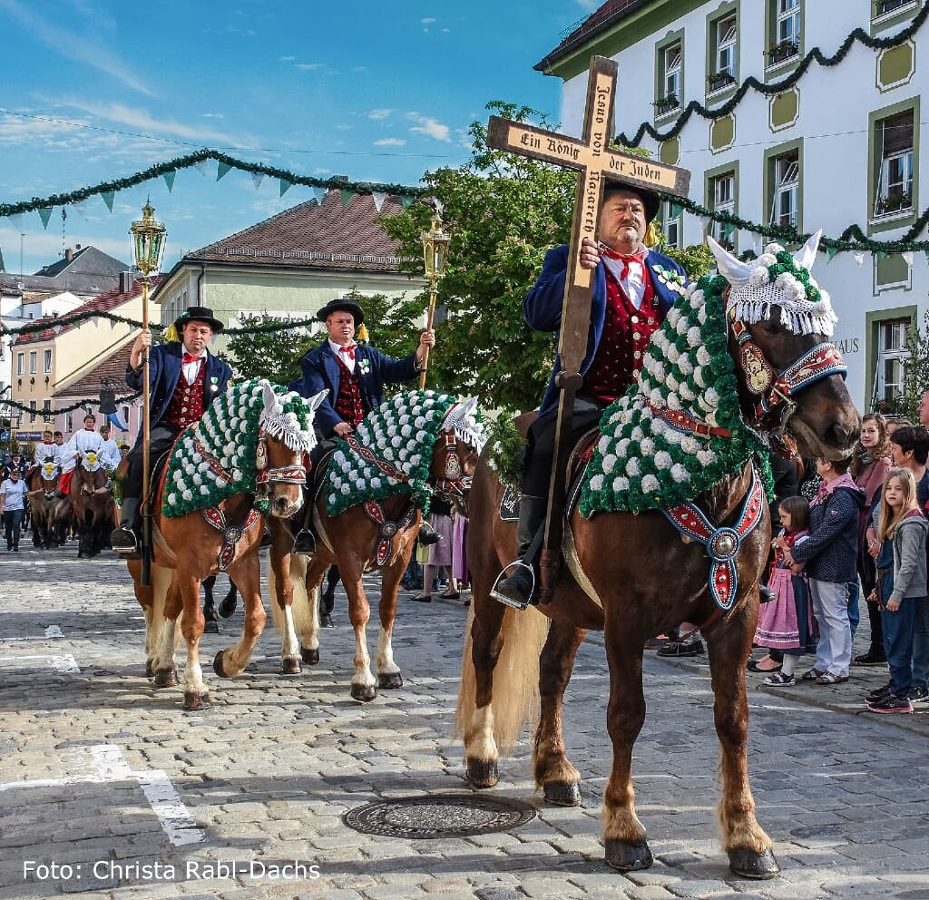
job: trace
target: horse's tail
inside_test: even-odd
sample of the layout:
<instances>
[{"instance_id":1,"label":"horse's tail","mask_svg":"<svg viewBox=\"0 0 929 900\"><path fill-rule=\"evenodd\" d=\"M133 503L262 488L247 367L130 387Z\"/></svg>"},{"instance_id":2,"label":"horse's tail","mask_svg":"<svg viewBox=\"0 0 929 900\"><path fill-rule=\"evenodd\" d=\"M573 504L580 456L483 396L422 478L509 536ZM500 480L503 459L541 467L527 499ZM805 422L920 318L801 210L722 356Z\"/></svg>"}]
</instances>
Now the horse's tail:
<instances>
[{"instance_id":1,"label":"horse's tail","mask_svg":"<svg viewBox=\"0 0 929 900\"><path fill-rule=\"evenodd\" d=\"M539 699L539 659L550 628L550 620L531 606L523 611L506 608L498 637L502 640L502 647L493 671L494 687L491 704L494 740L503 755L508 755L528 720L538 715ZM455 725L455 737L464 737L473 724L476 710L476 672L472 655L472 626L475 614L475 605L473 601L467 624Z\"/></svg>"},{"instance_id":2,"label":"horse's tail","mask_svg":"<svg viewBox=\"0 0 929 900\"><path fill-rule=\"evenodd\" d=\"M311 602L306 589L307 557L297 554L290 554L290 574L293 584L293 589L291 610L295 630L298 636L305 635L314 630L311 626L316 616L316 604ZM285 637L284 614L277 600L277 580L273 565L269 567L268 583L269 587L269 603L274 624L279 634Z\"/></svg>"}]
</instances>

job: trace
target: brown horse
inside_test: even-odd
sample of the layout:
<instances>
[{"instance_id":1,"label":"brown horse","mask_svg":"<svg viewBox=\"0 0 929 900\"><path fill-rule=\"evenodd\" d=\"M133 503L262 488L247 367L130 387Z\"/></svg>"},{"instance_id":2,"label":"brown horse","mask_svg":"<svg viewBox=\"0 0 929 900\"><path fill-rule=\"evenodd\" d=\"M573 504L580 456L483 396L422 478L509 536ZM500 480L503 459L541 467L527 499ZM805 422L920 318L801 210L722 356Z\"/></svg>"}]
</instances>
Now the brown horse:
<instances>
[{"instance_id":1,"label":"brown horse","mask_svg":"<svg viewBox=\"0 0 929 900\"><path fill-rule=\"evenodd\" d=\"M180 435L153 497L153 545L152 585L141 585L141 562L129 561L136 597L144 609L146 624L146 671L159 687L176 685L177 669L174 656L178 622L188 650L184 678L184 709L193 710L210 705L209 693L204 683L199 658L199 641L205 627L199 599L201 581L219 571L227 571L244 597L245 618L242 638L237 645L217 653L213 667L220 676L235 676L245 669L267 618L260 597L259 551L266 517L291 517L303 506L302 487L306 472L302 459L315 443L311 421L322 394L308 401L266 381L256 380L233 386L209 408L203 418Z\"/></svg>"},{"instance_id":2,"label":"brown horse","mask_svg":"<svg viewBox=\"0 0 929 900\"><path fill-rule=\"evenodd\" d=\"M379 504L356 502L333 516L328 511L329 488L325 488L313 507L313 523L317 538L317 552L310 558L290 554L294 541L284 523L272 524L271 572L272 616L282 638L282 670L286 675L300 672L300 659L313 665L319 660L318 617L319 587L330 565L337 565L348 598L349 616L355 635L354 672L351 683L351 696L358 701L373 701L379 689L400 688L403 683L401 671L393 658L392 635L399 585L411 557L422 517L411 497L414 488L401 461L394 484L406 479L402 493L381 499ZM414 456L414 468L429 459L427 480L437 493L464 510L466 486L475 470L484 440L484 431L472 416L476 401L457 402L447 395L414 391L401 394L371 413L357 430L357 453L344 442L327 466L326 480L352 457L368 460L372 470L381 469L369 482L386 479L384 457L401 448L395 456L403 460ZM416 422L424 399L444 407L442 419L428 438L410 433L401 445L384 439L384 410L401 421L406 417ZM366 632L371 609L361 580L364 572L381 571L381 593L378 609L380 628L376 654L377 680L371 671ZM381 455L380 466L371 461L371 448Z\"/></svg>"},{"instance_id":3,"label":"brown horse","mask_svg":"<svg viewBox=\"0 0 929 900\"><path fill-rule=\"evenodd\" d=\"M89 452L85 454L78 454L70 488L70 497L79 540L79 557L94 557L108 545L108 539L113 526L115 511L115 503L108 487L109 476L96 453Z\"/></svg>"},{"instance_id":4,"label":"brown horse","mask_svg":"<svg viewBox=\"0 0 929 900\"><path fill-rule=\"evenodd\" d=\"M56 517L57 497L61 471L56 459L36 464L26 475L27 495L31 517L34 547L45 549L63 544L65 540L63 523L58 522Z\"/></svg>"},{"instance_id":5,"label":"brown horse","mask_svg":"<svg viewBox=\"0 0 929 900\"><path fill-rule=\"evenodd\" d=\"M603 838L607 863L621 870L645 868L652 862L644 828L635 813L631 767L632 749L645 717L641 661L646 640L686 622L698 623L708 646L723 787L718 816L732 871L748 878L768 878L778 872L771 841L757 823L747 768L748 711L744 673L756 626L759 584L770 541L769 516L739 541L726 531L718 544L685 539L661 511L571 513L565 533L567 566L561 568L551 602L520 612L496 602L491 593L499 571L514 557L515 527L497 517L502 487L483 460L471 490L468 551L474 583L457 714L457 729L464 739L468 781L483 789L497 784L498 747L510 749L540 696L541 712L533 748L534 777L549 802L568 805L580 803L580 775L567 758L562 732L563 695L586 629L603 629L610 674L607 726L613 749L613 763L605 793ZM812 304L798 302L791 282L782 290L774 275L740 263L714 245L720 271L729 281L704 279L699 288L716 292L718 311L712 333L705 310L699 310L707 324L691 342L685 317L698 314L700 292L680 299L651 346L680 348L682 334L695 353L715 343L721 358L732 357L738 401L732 415L763 429L786 429L795 436L804 455L838 458L848 456L857 438L860 420L839 373L845 372L834 346L822 342L835 320L827 299L804 320ZM746 499L753 476L750 460L725 473L694 501L713 527L735 525L752 504ZM711 595L709 547L716 559L731 554L729 570L713 568L718 585L719 572L737 573L738 589L722 604ZM601 420L601 435L629 408L659 404L655 393L644 397L628 393ZM740 305L739 297L763 284L773 291L753 306ZM819 235L794 260L808 274ZM758 378L756 362L765 360L777 395ZM671 383L670 365L650 369L656 382ZM696 439L681 424L675 441ZM812 373L811 361L831 360L832 364ZM765 267L781 257L770 256L759 260ZM503 674L502 682L494 683L495 669ZM661 422L651 433L663 434ZM669 403L664 415L676 414Z\"/></svg>"}]
</instances>

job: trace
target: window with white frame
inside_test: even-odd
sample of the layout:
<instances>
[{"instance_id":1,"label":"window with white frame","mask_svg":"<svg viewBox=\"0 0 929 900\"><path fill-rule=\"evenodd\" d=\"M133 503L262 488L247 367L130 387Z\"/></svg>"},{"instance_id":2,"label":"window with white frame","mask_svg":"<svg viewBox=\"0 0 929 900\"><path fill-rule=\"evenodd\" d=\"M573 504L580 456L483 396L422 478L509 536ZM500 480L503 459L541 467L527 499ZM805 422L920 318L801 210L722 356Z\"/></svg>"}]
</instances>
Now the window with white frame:
<instances>
[{"instance_id":1,"label":"window with white frame","mask_svg":"<svg viewBox=\"0 0 929 900\"><path fill-rule=\"evenodd\" d=\"M666 246L681 248L683 244L682 225L682 220L683 208L669 201L664 201L662 205L662 210L661 219L666 240Z\"/></svg>"},{"instance_id":2,"label":"window with white frame","mask_svg":"<svg viewBox=\"0 0 929 900\"><path fill-rule=\"evenodd\" d=\"M910 354L907 344L907 336L911 323L910 318L883 321L878 324L878 356L877 360L874 398L878 405L881 401L892 402L904 395L906 366Z\"/></svg>"},{"instance_id":3,"label":"window with white frame","mask_svg":"<svg viewBox=\"0 0 929 900\"><path fill-rule=\"evenodd\" d=\"M52 370L52 350L47 348L44 352L44 374L51 374Z\"/></svg>"},{"instance_id":4,"label":"window with white frame","mask_svg":"<svg viewBox=\"0 0 929 900\"><path fill-rule=\"evenodd\" d=\"M735 79L736 73L737 22L735 14L724 18L716 23L717 50L716 59L717 66L716 74L721 75L725 73Z\"/></svg>"},{"instance_id":5,"label":"window with white frame","mask_svg":"<svg viewBox=\"0 0 929 900\"><path fill-rule=\"evenodd\" d=\"M20 351L17 355L17 375L21 376L25 374L25 353Z\"/></svg>"},{"instance_id":6,"label":"window with white frame","mask_svg":"<svg viewBox=\"0 0 929 900\"><path fill-rule=\"evenodd\" d=\"M679 106L681 102L682 90L681 78L682 66L682 45L678 42L664 49L664 106Z\"/></svg>"},{"instance_id":7,"label":"window with white frame","mask_svg":"<svg viewBox=\"0 0 929 900\"><path fill-rule=\"evenodd\" d=\"M37 351L29 351L29 374L33 375L37 374Z\"/></svg>"},{"instance_id":8,"label":"window with white frame","mask_svg":"<svg viewBox=\"0 0 929 900\"><path fill-rule=\"evenodd\" d=\"M914 151L914 113L911 109L876 122L874 139L877 155L880 161L873 212L874 217L893 215L912 210L913 199Z\"/></svg>"},{"instance_id":9,"label":"window with white frame","mask_svg":"<svg viewBox=\"0 0 929 900\"><path fill-rule=\"evenodd\" d=\"M43 401L43 419L44 423L48 424L52 421L51 400L47 399Z\"/></svg>"},{"instance_id":10,"label":"window with white frame","mask_svg":"<svg viewBox=\"0 0 929 900\"><path fill-rule=\"evenodd\" d=\"M801 16L801 0L777 0L776 37L777 43L793 43L798 49L800 42Z\"/></svg>"},{"instance_id":11,"label":"window with white frame","mask_svg":"<svg viewBox=\"0 0 929 900\"><path fill-rule=\"evenodd\" d=\"M711 179L710 184L713 208L714 212L735 213L735 172L727 172ZM735 226L731 223L713 220L711 231L714 238L722 245L732 249L733 245L732 236Z\"/></svg>"},{"instance_id":12,"label":"window with white frame","mask_svg":"<svg viewBox=\"0 0 929 900\"><path fill-rule=\"evenodd\" d=\"M29 400L29 406L30 410L29 419L30 424L34 424L36 422L37 414L36 412L37 408L37 404L35 400Z\"/></svg>"},{"instance_id":13,"label":"window with white frame","mask_svg":"<svg viewBox=\"0 0 929 900\"><path fill-rule=\"evenodd\" d=\"M799 199L799 181L800 175L798 151L793 151L773 158L774 176L774 187L770 223L778 225L797 227L798 221Z\"/></svg>"}]
</instances>

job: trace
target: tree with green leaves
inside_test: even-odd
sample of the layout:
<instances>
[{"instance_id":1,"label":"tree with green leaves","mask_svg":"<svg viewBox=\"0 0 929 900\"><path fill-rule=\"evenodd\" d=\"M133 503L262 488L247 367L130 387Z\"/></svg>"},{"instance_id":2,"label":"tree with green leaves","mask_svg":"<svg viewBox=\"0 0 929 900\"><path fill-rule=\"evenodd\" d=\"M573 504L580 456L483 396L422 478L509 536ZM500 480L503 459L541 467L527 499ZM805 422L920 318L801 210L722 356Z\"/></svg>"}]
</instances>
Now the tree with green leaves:
<instances>
[{"instance_id":1,"label":"tree with green leaves","mask_svg":"<svg viewBox=\"0 0 929 900\"><path fill-rule=\"evenodd\" d=\"M443 168L423 176L428 192L442 204L444 222L452 237L448 252L448 269L438 288L438 302L443 315L437 327L437 344L429 360L429 386L461 395L476 395L483 406L511 412L534 408L541 398L554 362L556 344L552 335L531 331L523 320L522 301L539 276L546 250L569 241L577 174L559 167L488 148L486 125L476 122L471 125L472 157L461 169ZM433 210L422 204L413 204L400 215L379 219L384 230L398 242L407 272L422 274L421 234L428 230ZM709 270L711 257L707 248L689 248L681 253L665 248L666 254L680 260L693 279ZM486 108L504 117L522 122L536 118L540 127L549 128L546 117L527 108L495 101ZM394 312L398 321L413 321L422 316L428 302L428 290L400 305ZM410 336L410 351L416 346Z\"/></svg>"}]
</instances>

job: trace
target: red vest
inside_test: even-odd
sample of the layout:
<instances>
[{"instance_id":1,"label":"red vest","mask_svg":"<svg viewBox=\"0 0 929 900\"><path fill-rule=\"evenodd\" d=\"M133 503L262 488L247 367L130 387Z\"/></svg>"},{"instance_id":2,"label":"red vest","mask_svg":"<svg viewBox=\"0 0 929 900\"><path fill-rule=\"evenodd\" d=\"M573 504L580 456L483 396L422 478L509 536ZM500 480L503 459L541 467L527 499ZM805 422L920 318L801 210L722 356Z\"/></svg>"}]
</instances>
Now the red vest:
<instances>
[{"instance_id":1,"label":"red vest","mask_svg":"<svg viewBox=\"0 0 929 900\"><path fill-rule=\"evenodd\" d=\"M335 405L335 411L343 421L356 428L364 418L365 412L358 377L358 361L354 371L350 371L337 353L336 358L340 373L339 390Z\"/></svg>"},{"instance_id":2,"label":"red vest","mask_svg":"<svg viewBox=\"0 0 929 900\"><path fill-rule=\"evenodd\" d=\"M204 402L203 398L206 363L204 358L199 367L197 375L193 383L188 385L182 371L167 409L162 421L173 429L180 431L197 421L204 415Z\"/></svg>"},{"instance_id":3,"label":"red vest","mask_svg":"<svg viewBox=\"0 0 929 900\"><path fill-rule=\"evenodd\" d=\"M617 281L607 271L607 306L603 329L595 357L584 377L583 393L601 401L611 402L623 394L630 384L637 379L651 335L661 326L661 320L649 269L645 266L645 293L638 311Z\"/></svg>"}]
</instances>

